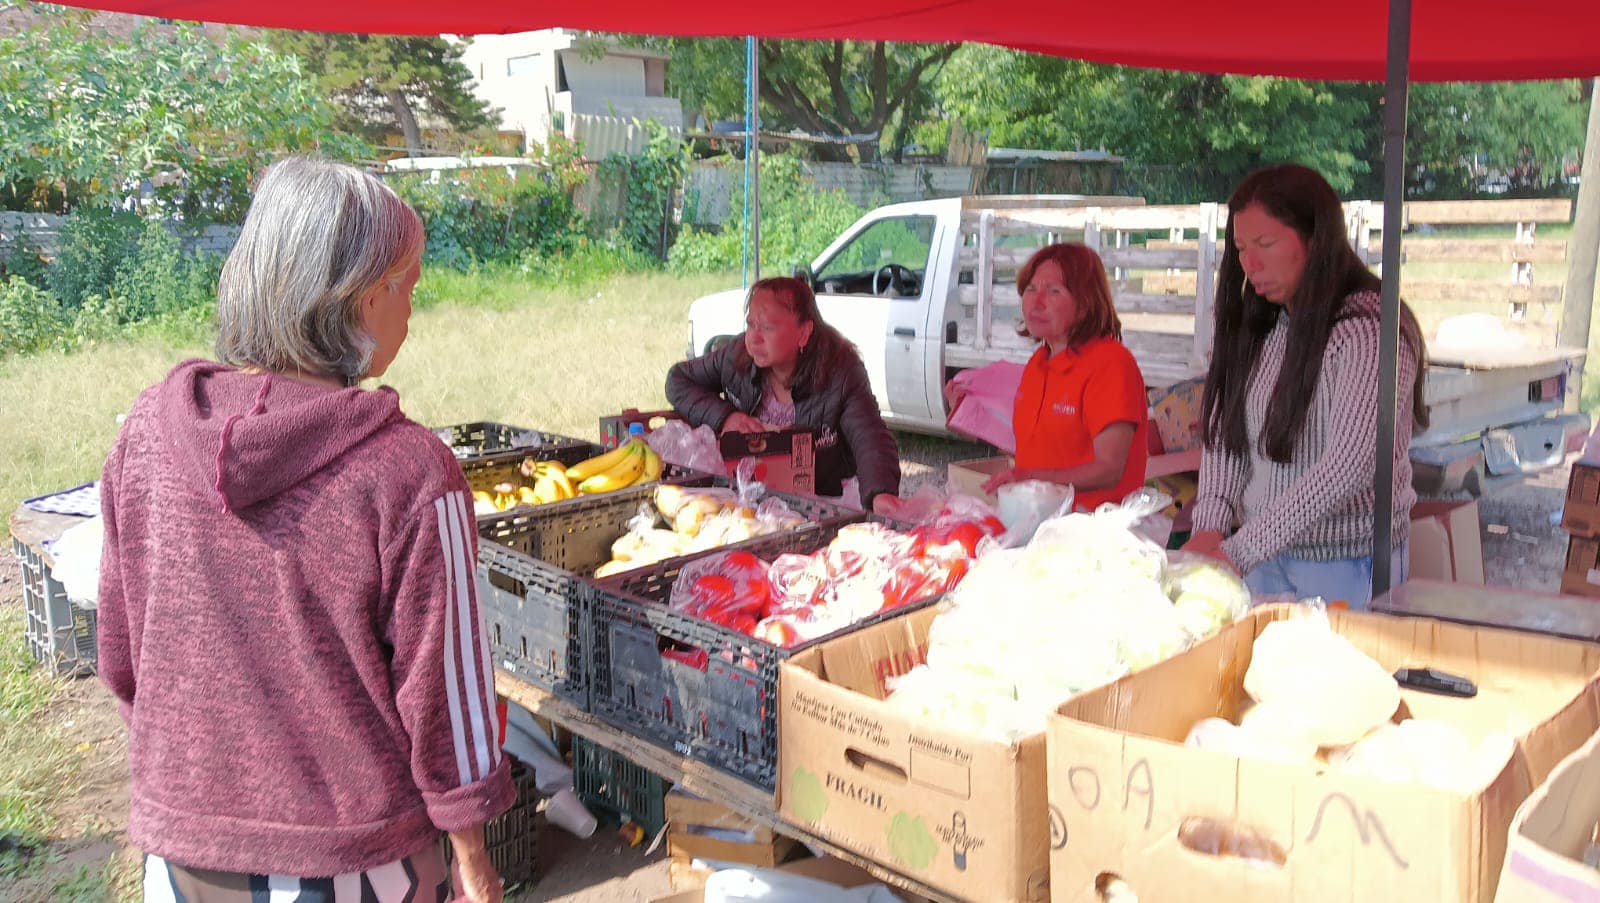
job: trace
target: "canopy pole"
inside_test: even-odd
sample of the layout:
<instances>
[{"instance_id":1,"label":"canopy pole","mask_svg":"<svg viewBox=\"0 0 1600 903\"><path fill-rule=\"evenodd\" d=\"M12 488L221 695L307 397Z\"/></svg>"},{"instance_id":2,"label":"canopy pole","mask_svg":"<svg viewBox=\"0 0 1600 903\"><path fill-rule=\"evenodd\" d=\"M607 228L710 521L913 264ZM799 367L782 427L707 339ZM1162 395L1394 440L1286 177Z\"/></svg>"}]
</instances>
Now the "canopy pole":
<instances>
[{"instance_id":1,"label":"canopy pole","mask_svg":"<svg viewBox=\"0 0 1600 903\"><path fill-rule=\"evenodd\" d=\"M760 74L759 65L759 38L750 35L747 39L746 128L746 231L748 270L746 286L760 279L760 250L759 95Z\"/></svg>"},{"instance_id":2,"label":"canopy pole","mask_svg":"<svg viewBox=\"0 0 1600 903\"><path fill-rule=\"evenodd\" d=\"M1376 458L1374 494L1372 561L1373 598L1387 592L1391 586L1394 455L1396 440L1396 420L1399 341L1399 299L1405 172L1405 141L1408 94L1411 0L1390 0L1384 114L1384 213ZM1426 362L1418 361L1418 379Z\"/></svg>"}]
</instances>

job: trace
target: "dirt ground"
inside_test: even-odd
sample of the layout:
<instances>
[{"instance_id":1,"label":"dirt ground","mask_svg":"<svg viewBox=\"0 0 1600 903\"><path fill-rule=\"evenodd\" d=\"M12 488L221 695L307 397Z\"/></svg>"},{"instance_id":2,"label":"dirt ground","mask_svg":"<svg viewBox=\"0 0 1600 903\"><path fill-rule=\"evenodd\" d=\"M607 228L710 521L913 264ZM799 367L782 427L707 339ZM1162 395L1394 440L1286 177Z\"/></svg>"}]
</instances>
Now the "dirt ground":
<instances>
[{"instance_id":1,"label":"dirt ground","mask_svg":"<svg viewBox=\"0 0 1600 903\"><path fill-rule=\"evenodd\" d=\"M56 702L38 717L40 731L54 730L76 739L83 762L72 779L76 790L54 809L58 827L54 858L28 887L0 888L0 901L47 899L52 878L66 879L80 866L96 868L115 857L137 858L123 841L128 800L125 732L111 700L96 679L67 680ZM508 896L513 901L560 901L570 903L643 903L671 893L664 851L630 847L604 824L591 839L581 841L541 821L538 845L542 877L535 885ZM1486 583L1554 592L1565 555L1566 537L1557 524L1569 467L1564 467L1494 490L1480 500ZM942 479L947 462L987 454L985 446L901 435L907 493L924 482ZM0 566L0 619L11 625L21 618L21 586L16 566Z\"/></svg>"}]
</instances>

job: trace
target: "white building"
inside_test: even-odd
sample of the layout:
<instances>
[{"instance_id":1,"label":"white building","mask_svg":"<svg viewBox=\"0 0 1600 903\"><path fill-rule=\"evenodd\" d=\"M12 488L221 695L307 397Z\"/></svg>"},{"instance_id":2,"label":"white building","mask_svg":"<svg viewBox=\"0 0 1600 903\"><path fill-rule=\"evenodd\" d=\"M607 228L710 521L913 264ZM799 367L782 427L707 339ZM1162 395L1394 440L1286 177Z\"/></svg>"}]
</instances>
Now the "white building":
<instances>
[{"instance_id":1,"label":"white building","mask_svg":"<svg viewBox=\"0 0 1600 903\"><path fill-rule=\"evenodd\" d=\"M523 132L525 145L545 144L553 131L582 142L587 159L600 160L612 152L635 153L643 148L648 135L640 123L651 119L680 134L683 129L683 109L678 99L663 96L668 55L651 50L610 45L601 58L587 58L578 46L579 36L558 28L512 34L473 36L462 58L474 76L474 93L501 111L501 128Z\"/></svg>"}]
</instances>

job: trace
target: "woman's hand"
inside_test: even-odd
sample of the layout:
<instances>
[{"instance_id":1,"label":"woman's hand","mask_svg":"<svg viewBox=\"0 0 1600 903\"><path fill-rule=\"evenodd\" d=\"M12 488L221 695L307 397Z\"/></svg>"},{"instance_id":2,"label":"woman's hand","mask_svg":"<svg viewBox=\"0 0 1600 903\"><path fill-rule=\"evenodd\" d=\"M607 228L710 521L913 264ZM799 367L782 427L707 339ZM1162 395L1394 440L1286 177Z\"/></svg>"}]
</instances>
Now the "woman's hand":
<instances>
[{"instance_id":1,"label":"woman's hand","mask_svg":"<svg viewBox=\"0 0 1600 903\"><path fill-rule=\"evenodd\" d=\"M886 492L877 494L872 501L872 509L875 514L885 517L893 518L899 516L904 506L903 500Z\"/></svg>"},{"instance_id":2,"label":"woman's hand","mask_svg":"<svg viewBox=\"0 0 1600 903\"><path fill-rule=\"evenodd\" d=\"M1182 547L1181 551L1198 554L1212 558L1226 565L1237 573L1238 569L1221 545L1224 537L1220 531L1209 530L1194 533L1188 542Z\"/></svg>"},{"instance_id":3,"label":"woman's hand","mask_svg":"<svg viewBox=\"0 0 1600 903\"><path fill-rule=\"evenodd\" d=\"M768 431L766 425L751 415L740 412L735 412L727 417L721 428L721 433L735 432L740 433L756 433Z\"/></svg>"},{"instance_id":4,"label":"woman's hand","mask_svg":"<svg viewBox=\"0 0 1600 903\"><path fill-rule=\"evenodd\" d=\"M943 393L951 414L959 407L962 400L967 396L968 392L965 388L958 386L954 380L949 381L943 388Z\"/></svg>"},{"instance_id":5,"label":"woman's hand","mask_svg":"<svg viewBox=\"0 0 1600 903\"><path fill-rule=\"evenodd\" d=\"M996 494L1000 487L1011 483L1020 482L1032 478L1026 470L1016 467L1010 467L997 473L983 484L983 491L991 495Z\"/></svg>"}]
</instances>

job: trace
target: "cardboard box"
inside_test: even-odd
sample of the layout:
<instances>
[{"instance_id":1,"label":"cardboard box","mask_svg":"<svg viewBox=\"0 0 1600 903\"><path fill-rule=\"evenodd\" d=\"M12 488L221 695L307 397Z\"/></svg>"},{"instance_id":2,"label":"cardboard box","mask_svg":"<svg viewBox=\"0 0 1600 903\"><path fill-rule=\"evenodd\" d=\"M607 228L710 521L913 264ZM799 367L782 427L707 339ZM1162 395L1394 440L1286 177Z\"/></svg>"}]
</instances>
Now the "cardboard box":
<instances>
[{"instance_id":1,"label":"cardboard box","mask_svg":"<svg viewBox=\"0 0 1600 903\"><path fill-rule=\"evenodd\" d=\"M734 477L738 463L747 457L757 458L755 478L774 491L806 495L815 494L815 431L806 427L753 434L729 433L718 436L719 448L729 477ZM614 448L625 438L631 424L642 424L648 433L669 421L680 421L684 418L672 410L644 411L630 408L617 415L599 418L602 447Z\"/></svg>"},{"instance_id":2,"label":"cardboard box","mask_svg":"<svg viewBox=\"0 0 1600 903\"><path fill-rule=\"evenodd\" d=\"M1600 463L1581 460L1572 465L1562 519L1562 528L1573 536L1600 537Z\"/></svg>"},{"instance_id":3,"label":"cardboard box","mask_svg":"<svg viewBox=\"0 0 1600 903\"><path fill-rule=\"evenodd\" d=\"M1569 547L1560 585L1561 592L1570 595L1600 597L1600 539L1581 536L1574 536L1569 539Z\"/></svg>"},{"instance_id":4,"label":"cardboard box","mask_svg":"<svg viewBox=\"0 0 1600 903\"><path fill-rule=\"evenodd\" d=\"M1174 384L1160 397L1155 400L1151 407L1152 426L1159 434L1164 453L1171 454L1200 449L1201 439L1199 424L1203 391L1203 379L1193 379Z\"/></svg>"},{"instance_id":5,"label":"cardboard box","mask_svg":"<svg viewBox=\"0 0 1600 903\"><path fill-rule=\"evenodd\" d=\"M1531 903L1571 903L1600 900L1600 870L1584 863L1585 852L1592 844L1600 814L1600 734L1596 734L1558 766L1520 807L1510 829L1507 857L1500 876L1497 900Z\"/></svg>"},{"instance_id":6,"label":"cardboard box","mask_svg":"<svg viewBox=\"0 0 1600 903\"><path fill-rule=\"evenodd\" d=\"M1476 501L1459 502L1449 501L1419 500L1412 509L1409 545L1409 579L1425 579L1462 583L1482 584L1484 580L1479 509Z\"/></svg>"},{"instance_id":7,"label":"cardboard box","mask_svg":"<svg viewBox=\"0 0 1600 903\"><path fill-rule=\"evenodd\" d=\"M982 488L985 482L999 472L1013 465L1014 459L1009 456L990 457L951 462L948 466L948 481L951 489L984 501L992 507L997 505L997 498L994 494L984 492Z\"/></svg>"},{"instance_id":8,"label":"cardboard box","mask_svg":"<svg viewBox=\"0 0 1600 903\"><path fill-rule=\"evenodd\" d=\"M779 871L828 882L844 888L852 888L881 882L866 871L843 860L830 857L819 857L798 860L778 867ZM652 903L703 903L705 896L701 890L695 889L655 899ZM914 899L898 891L892 891L903 900Z\"/></svg>"},{"instance_id":9,"label":"cardboard box","mask_svg":"<svg viewBox=\"0 0 1600 903\"><path fill-rule=\"evenodd\" d=\"M667 848L672 860L671 875L675 891L701 886L709 872L692 868L691 864L695 859L770 868L786 861L796 850L798 843L713 801L699 798L678 787L664 796L664 812L668 823ZM734 839L731 834L743 835L749 839Z\"/></svg>"},{"instance_id":10,"label":"cardboard box","mask_svg":"<svg viewBox=\"0 0 1600 903\"><path fill-rule=\"evenodd\" d=\"M1142 899L1255 901L1492 901L1505 854L1507 833L1517 806L1562 758L1600 728L1600 645L1426 619L1331 611L1333 628L1390 671L1408 666L1430 665L1476 681L1477 697L1461 699L1402 690L1402 711L1455 723L1474 743L1503 730L1518 738L1510 759L1477 793L1458 792L1188 748L1182 743L1193 724L1206 717L1236 718L1246 697L1242 686L1256 636L1270 621L1299 615L1294 606L1265 607L1172 659L1070 700L1052 718L1048 729L1052 900L1100 901L1096 883L1117 875ZM1179 833L1198 818L1263 833L1283 858L1279 866L1215 856L1185 845Z\"/></svg>"},{"instance_id":11,"label":"cardboard box","mask_svg":"<svg viewBox=\"0 0 1600 903\"><path fill-rule=\"evenodd\" d=\"M720 449L731 478L740 462L749 456L756 459L755 478L772 491L814 496L816 463L814 448L816 431L809 429L789 429L762 433L726 433L719 438Z\"/></svg>"},{"instance_id":12,"label":"cardboard box","mask_svg":"<svg viewBox=\"0 0 1600 903\"><path fill-rule=\"evenodd\" d=\"M926 609L867 628L803 652L786 661L779 680L780 730L779 809L783 816L836 844L957 897L987 901L1043 901L1048 895L1048 825L1044 792L1044 733L1011 744L975 737L909 718L884 703L887 679L907 671L925 658L928 627L937 611Z\"/></svg>"}]
</instances>

